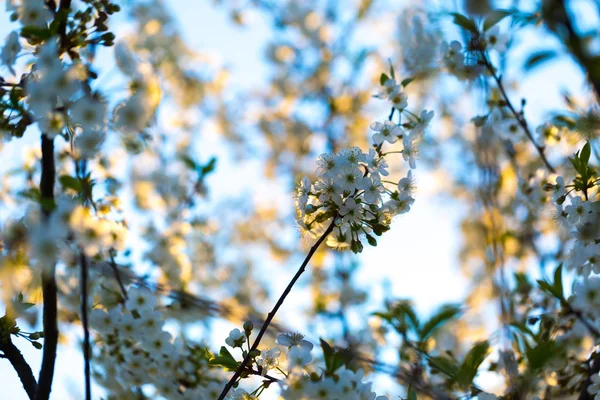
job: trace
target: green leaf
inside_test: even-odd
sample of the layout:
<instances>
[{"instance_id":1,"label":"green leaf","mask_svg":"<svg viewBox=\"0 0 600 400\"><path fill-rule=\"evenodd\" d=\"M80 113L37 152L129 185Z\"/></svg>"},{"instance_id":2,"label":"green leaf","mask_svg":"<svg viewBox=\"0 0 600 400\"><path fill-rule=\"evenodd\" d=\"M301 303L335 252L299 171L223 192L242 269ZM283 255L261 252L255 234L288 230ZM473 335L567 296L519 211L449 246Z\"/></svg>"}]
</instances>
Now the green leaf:
<instances>
[{"instance_id":1,"label":"green leaf","mask_svg":"<svg viewBox=\"0 0 600 400\"><path fill-rule=\"evenodd\" d=\"M407 78L401 81L401 86L404 87L405 87L412 82L415 78Z\"/></svg>"},{"instance_id":2,"label":"green leaf","mask_svg":"<svg viewBox=\"0 0 600 400\"><path fill-rule=\"evenodd\" d=\"M459 13L451 13L451 14L454 18L453 23L454 21L454 24L461 27L466 30L471 32L476 33L478 32L477 27L475 21Z\"/></svg>"},{"instance_id":3,"label":"green leaf","mask_svg":"<svg viewBox=\"0 0 600 400\"><path fill-rule=\"evenodd\" d=\"M444 305L426 322L424 323L420 332L421 340L425 340L435 332L439 328L462 312L461 307L457 305Z\"/></svg>"},{"instance_id":4,"label":"green leaf","mask_svg":"<svg viewBox=\"0 0 600 400\"><path fill-rule=\"evenodd\" d=\"M392 318L392 317L389 313L385 312L375 312L371 314L375 316L376 316L388 322L391 322Z\"/></svg>"},{"instance_id":5,"label":"green leaf","mask_svg":"<svg viewBox=\"0 0 600 400\"><path fill-rule=\"evenodd\" d=\"M553 285L543 280L537 280L537 282L540 288L541 289L549 294L554 297L560 300L561 299L560 294L556 290Z\"/></svg>"},{"instance_id":6,"label":"green leaf","mask_svg":"<svg viewBox=\"0 0 600 400\"><path fill-rule=\"evenodd\" d=\"M201 172L203 176L208 174L214 171L216 164L217 159L214 157L212 157L207 164L205 164L202 168Z\"/></svg>"},{"instance_id":7,"label":"green leaf","mask_svg":"<svg viewBox=\"0 0 600 400\"><path fill-rule=\"evenodd\" d=\"M379 81L382 86L390 79L385 73L381 73Z\"/></svg>"},{"instance_id":8,"label":"green leaf","mask_svg":"<svg viewBox=\"0 0 600 400\"><path fill-rule=\"evenodd\" d=\"M59 181L64 188L71 189L79 193L82 189L81 183L78 178L67 175L62 175L59 177Z\"/></svg>"},{"instance_id":9,"label":"green leaf","mask_svg":"<svg viewBox=\"0 0 600 400\"><path fill-rule=\"evenodd\" d=\"M487 17L484 22L483 27L484 32L488 30L499 22L506 17L512 14L512 12L511 11L503 10L493 10Z\"/></svg>"},{"instance_id":10,"label":"green leaf","mask_svg":"<svg viewBox=\"0 0 600 400\"><path fill-rule=\"evenodd\" d=\"M525 355L528 361L529 367L533 370L538 370L545 366L551 359L557 355L558 351L558 347L555 341L545 341L539 343L534 347L526 350Z\"/></svg>"},{"instance_id":11,"label":"green leaf","mask_svg":"<svg viewBox=\"0 0 600 400\"><path fill-rule=\"evenodd\" d=\"M186 166L189 169L194 171L198 169L198 164L190 157L186 155L180 155L179 158Z\"/></svg>"},{"instance_id":12,"label":"green leaf","mask_svg":"<svg viewBox=\"0 0 600 400\"><path fill-rule=\"evenodd\" d=\"M46 40L51 37L51 31L47 28L38 27L34 26L24 26L21 30L21 36L26 39L32 40L36 42Z\"/></svg>"},{"instance_id":13,"label":"green leaf","mask_svg":"<svg viewBox=\"0 0 600 400\"><path fill-rule=\"evenodd\" d=\"M559 54L554 50L541 50L531 54L524 63L523 67L527 72L545 62L554 58Z\"/></svg>"},{"instance_id":14,"label":"green leaf","mask_svg":"<svg viewBox=\"0 0 600 400\"><path fill-rule=\"evenodd\" d=\"M461 366L460 367L456 377L457 382L464 387L467 387L471 385L481 364L487 356L489 348L489 344L486 340L475 344L473 348L468 352Z\"/></svg>"},{"instance_id":15,"label":"green leaf","mask_svg":"<svg viewBox=\"0 0 600 400\"><path fill-rule=\"evenodd\" d=\"M556 293L561 299L564 298L564 293L562 281L562 266L563 268L562 262L555 270L554 274L554 278L553 287Z\"/></svg>"},{"instance_id":16,"label":"green leaf","mask_svg":"<svg viewBox=\"0 0 600 400\"><path fill-rule=\"evenodd\" d=\"M24 302L24 298L22 293L19 293L11 302L10 310L7 310L7 314L13 319L15 319L23 315L25 311L36 305L32 303Z\"/></svg>"},{"instance_id":17,"label":"green leaf","mask_svg":"<svg viewBox=\"0 0 600 400\"><path fill-rule=\"evenodd\" d=\"M320 339L321 349L322 347L324 359L326 367L326 374L330 375L334 374L336 370L346 365L351 361L352 357L352 353L347 349L337 351L332 348L324 339Z\"/></svg>"},{"instance_id":18,"label":"green leaf","mask_svg":"<svg viewBox=\"0 0 600 400\"><path fill-rule=\"evenodd\" d=\"M451 378L454 379L459 368L454 361L446 357L440 356L432 356L428 358L429 365L434 369L439 371Z\"/></svg>"},{"instance_id":19,"label":"green leaf","mask_svg":"<svg viewBox=\"0 0 600 400\"><path fill-rule=\"evenodd\" d=\"M411 305L408 301L401 301L394 305L393 313L394 317L401 321L406 321L407 318L408 321L417 332L420 326L420 322L418 317Z\"/></svg>"},{"instance_id":20,"label":"green leaf","mask_svg":"<svg viewBox=\"0 0 600 400\"><path fill-rule=\"evenodd\" d=\"M390 65L390 75L392 79L395 79L395 72L392 64L391 59L388 59L388 61Z\"/></svg>"},{"instance_id":21,"label":"green leaf","mask_svg":"<svg viewBox=\"0 0 600 400\"><path fill-rule=\"evenodd\" d=\"M209 365L221 366L225 368L226 370L235 371L239 365L239 364L224 345L220 349L219 356L213 357L209 360Z\"/></svg>"},{"instance_id":22,"label":"green leaf","mask_svg":"<svg viewBox=\"0 0 600 400\"><path fill-rule=\"evenodd\" d=\"M21 197L33 200L37 202L39 202L41 195L41 194L38 188L31 188L18 192L18 196Z\"/></svg>"},{"instance_id":23,"label":"green leaf","mask_svg":"<svg viewBox=\"0 0 600 400\"><path fill-rule=\"evenodd\" d=\"M586 143L583 147L580 154L580 159L583 165L587 166L588 164L591 153L591 147L589 142L586 142Z\"/></svg>"}]
</instances>

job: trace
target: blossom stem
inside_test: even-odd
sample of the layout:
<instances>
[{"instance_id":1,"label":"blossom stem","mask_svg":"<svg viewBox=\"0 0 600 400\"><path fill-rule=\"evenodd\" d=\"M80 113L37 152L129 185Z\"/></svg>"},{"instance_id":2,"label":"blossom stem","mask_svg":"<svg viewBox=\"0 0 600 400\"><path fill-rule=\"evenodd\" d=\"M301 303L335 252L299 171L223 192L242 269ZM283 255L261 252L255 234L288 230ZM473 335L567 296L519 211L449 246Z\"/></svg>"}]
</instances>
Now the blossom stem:
<instances>
[{"instance_id":1,"label":"blossom stem","mask_svg":"<svg viewBox=\"0 0 600 400\"><path fill-rule=\"evenodd\" d=\"M316 251L329 234L334 230L336 216L334 216L331 223L311 248L300 267L279 298L272 310L268 315L252 345L251 349L238 367L233 375L226 385L217 400L224 400L226 395L236 382L243 372L248 366L252 357L252 353L257 350L260 343L271 322L293 287L305 270L308 263Z\"/></svg>"},{"instance_id":2,"label":"blossom stem","mask_svg":"<svg viewBox=\"0 0 600 400\"><path fill-rule=\"evenodd\" d=\"M482 56L484 65L491 75L496 83L499 90L507 106L529 139L536 149L542 161L548 170L552 173L556 173L555 168L551 165L547 159L544 151L544 147L537 144L525 119L521 113L517 112L509 98L503 85L501 77L497 73L484 51L480 51Z\"/></svg>"}]
</instances>

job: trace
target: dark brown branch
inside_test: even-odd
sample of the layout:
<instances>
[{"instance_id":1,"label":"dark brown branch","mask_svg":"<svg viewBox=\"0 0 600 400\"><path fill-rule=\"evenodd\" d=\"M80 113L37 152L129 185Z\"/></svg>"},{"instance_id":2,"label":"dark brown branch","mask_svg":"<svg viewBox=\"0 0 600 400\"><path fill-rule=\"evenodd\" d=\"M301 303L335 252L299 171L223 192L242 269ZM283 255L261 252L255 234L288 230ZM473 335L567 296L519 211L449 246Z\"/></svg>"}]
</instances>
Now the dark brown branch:
<instances>
[{"instance_id":1,"label":"dark brown branch","mask_svg":"<svg viewBox=\"0 0 600 400\"><path fill-rule=\"evenodd\" d=\"M17 347L12 343L10 335L5 343L0 343L0 349L3 353L3 358L7 358L16 372L30 400L35 399L36 391L38 385L31 369L27 362Z\"/></svg>"},{"instance_id":2,"label":"dark brown branch","mask_svg":"<svg viewBox=\"0 0 600 400\"><path fill-rule=\"evenodd\" d=\"M333 231L335 224L335 216L330 225L311 248L300 267L276 303L274 307L267 317L252 345L250 350L229 381L218 398L218 400L223 400L238 379L248 366L255 350L257 350L261 340L274 317L295 284L305 270L308 263L316 251L328 235Z\"/></svg>"},{"instance_id":3,"label":"dark brown branch","mask_svg":"<svg viewBox=\"0 0 600 400\"><path fill-rule=\"evenodd\" d=\"M593 384L592 377L600 372L600 353L595 352L590 355L587 363L589 368L588 375L586 380L583 385L582 390L577 400L593 400L595 396L588 393L588 387Z\"/></svg>"},{"instance_id":4,"label":"dark brown branch","mask_svg":"<svg viewBox=\"0 0 600 400\"><path fill-rule=\"evenodd\" d=\"M49 400L54 374L59 333L57 317L58 311L57 286L54 263L51 265L43 266L42 275L43 317L44 339L42 363L38 380L38 385L35 400ZM42 212L47 219L54 205L54 187L56 176L56 172L54 156L54 141L42 133L41 138L42 160L42 169L40 185ZM66 31L67 21L65 17L58 30L62 49L67 43ZM71 0L60 0L58 11L69 9L71 5ZM51 0L45 4L54 12L55 2Z\"/></svg>"},{"instance_id":5,"label":"dark brown branch","mask_svg":"<svg viewBox=\"0 0 600 400\"><path fill-rule=\"evenodd\" d=\"M55 264L43 266L42 275L43 315L44 340L43 355L36 396L36 400L47 400L49 397L54 374L57 346L59 334L57 320L57 287L55 273ZM55 168L54 153L54 141L42 133L41 139L42 159L42 171L40 185L42 209L46 221L50 213L54 202L54 185L56 172Z\"/></svg>"},{"instance_id":6,"label":"dark brown branch","mask_svg":"<svg viewBox=\"0 0 600 400\"><path fill-rule=\"evenodd\" d=\"M84 334L83 348L84 362L85 393L85 400L91 400L91 365L90 361L91 357L90 337L88 315L88 265L86 257L81 250L80 255L81 281L81 304L82 322Z\"/></svg>"},{"instance_id":7,"label":"dark brown branch","mask_svg":"<svg viewBox=\"0 0 600 400\"><path fill-rule=\"evenodd\" d=\"M549 27L559 35L566 46L580 65L587 73L587 77L593 88L597 101L600 102L600 57L591 55L584 41L576 32L568 12L566 8L564 0L549 1L544 8L544 16Z\"/></svg>"}]
</instances>

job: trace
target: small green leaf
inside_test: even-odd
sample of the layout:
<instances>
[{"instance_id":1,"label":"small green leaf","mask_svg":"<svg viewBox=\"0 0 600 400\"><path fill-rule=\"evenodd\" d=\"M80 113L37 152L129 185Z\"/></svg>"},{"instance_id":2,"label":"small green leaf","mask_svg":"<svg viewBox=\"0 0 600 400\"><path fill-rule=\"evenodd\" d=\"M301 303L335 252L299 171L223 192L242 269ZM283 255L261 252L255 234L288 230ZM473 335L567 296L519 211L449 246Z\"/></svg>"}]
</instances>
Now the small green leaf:
<instances>
[{"instance_id":1,"label":"small green leaf","mask_svg":"<svg viewBox=\"0 0 600 400\"><path fill-rule=\"evenodd\" d=\"M388 61L390 65L390 75L392 79L395 79L395 72L392 64L391 59L388 59Z\"/></svg>"},{"instance_id":2,"label":"small green leaf","mask_svg":"<svg viewBox=\"0 0 600 400\"><path fill-rule=\"evenodd\" d=\"M405 87L412 82L415 78L407 78L401 81L401 86L404 87Z\"/></svg>"},{"instance_id":3,"label":"small green leaf","mask_svg":"<svg viewBox=\"0 0 600 400\"><path fill-rule=\"evenodd\" d=\"M24 26L21 30L21 36L26 39L31 40L35 42L41 41L49 39L51 35L51 31L47 28L43 28L34 26Z\"/></svg>"},{"instance_id":4,"label":"small green leaf","mask_svg":"<svg viewBox=\"0 0 600 400\"><path fill-rule=\"evenodd\" d=\"M59 181L64 188L71 189L79 193L82 189L81 183L78 178L67 175L62 175L59 177Z\"/></svg>"},{"instance_id":5,"label":"small green leaf","mask_svg":"<svg viewBox=\"0 0 600 400\"><path fill-rule=\"evenodd\" d=\"M586 143L583 147L580 154L580 158L583 165L587 166L588 164L591 153L591 147L589 142L586 142Z\"/></svg>"},{"instance_id":6,"label":"small green leaf","mask_svg":"<svg viewBox=\"0 0 600 400\"><path fill-rule=\"evenodd\" d=\"M39 202L41 195L41 194L38 188L30 188L25 190L18 192L18 196Z\"/></svg>"},{"instance_id":7,"label":"small green leaf","mask_svg":"<svg viewBox=\"0 0 600 400\"><path fill-rule=\"evenodd\" d=\"M545 341L537 344L535 347L527 349L525 353L529 366L533 370L538 370L548 363L552 358L558 354L558 347L555 341Z\"/></svg>"},{"instance_id":8,"label":"small green leaf","mask_svg":"<svg viewBox=\"0 0 600 400\"><path fill-rule=\"evenodd\" d=\"M203 176L213 172L216 166L216 161L217 161L215 157L212 157L207 164L205 164L202 168L201 172Z\"/></svg>"},{"instance_id":9,"label":"small green leaf","mask_svg":"<svg viewBox=\"0 0 600 400\"><path fill-rule=\"evenodd\" d=\"M525 71L529 71L545 62L554 58L559 54L554 50L541 50L531 54L524 63L523 67Z\"/></svg>"},{"instance_id":10,"label":"small green leaf","mask_svg":"<svg viewBox=\"0 0 600 400\"><path fill-rule=\"evenodd\" d=\"M194 171L198 169L198 164L190 157L186 155L180 155L179 158L186 166L189 169Z\"/></svg>"},{"instance_id":11,"label":"small green leaf","mask_svg":"<svg viewBox=\"0 0 600 400\"><path fill-rule=\"evenodd\" d=\"M219 356L213 357L209 360L209 365L223 366L226 370L235 371L239 365L239 364L224 345L220 349Z\"/></svg>"},{"instance_id":12,"label":"small green leaf","mask_svg":"<svg viewBox=\"0 0 600 400\"><path fill-rule=\"evenodd\" d=\"M459 368L454 361L446 357L440 356L433 356L428 358L428 362L430 366L434 369L439 371L451 378L454 379Z\"/></svg>"},{"instance_id":13,"label":"small green leaf","mask_svg":"<svg viewBox=\"0 0 600 400\"><path fill-rule=\"evenodd\" d=\"M420 333L421 340L424 340L431 336L434 332L450 320L454 318L462 312L461 307L457 305L444 305L426 322L424 323Z\"/></svg>"},{"instance_id":14,"label":"small green leaf","mask_svg":"<svg viewBox=\"0 0 600 400\"><path fill-rule=\"evenodd\" d=\"M379 81L382 86L390 79L385 73L381 73Z\"/></svg>"},{"instance_id":15,"label":"small green leaf","mask_svg":"<svg viewBox=\"0 0 600 400\"><path fill-rule=\"evenodd\" d=\"M408 301L401 301L394 305L393 314L398 320L403 321L408 321L417 332L420 326L420 322L418 317L411 305Z\"/></svg>"},{"instance_id":16,"label":"small green leaf","mask_svg":"<svg viewBox=\"0 0 600 400\"><path fill-rule=\"evenodd\" d=\"M541 289L549 294L554 297L560 300L561 299L560 294L556 290L553 285L543 280L538 280L537 282L540 288Z\"/></svg>"},{"instance_id":17,"label":"small green leaf","mask_svg":"<svg viewBox=\"0 0 600 400\"><path fill-rule=\"evenodd\" d=\"M478 32L477 27L475 21L459 13L451 13L451 14L454 18L453 23L454 21L454 24L461 27L466 30L471 32L476 33Z\"/></svg>"},{"instance_id":18,"label":"small green leaf","mask_svg":"<svg viewBox=\"0 0 600 400\"><path fill-rule=\"evenodd\" d=\"M461 366L460 367L456 377L457 382L464 387L470 386L474 379L481 364L487 356L489 348L489 343L486 341L475 344L474 346L467 354Z\"/></svg>"},{"instance_id":19,"label":"small green leaf","mask_svg":"<svg viewBox=\"0 0 600 400\"><path fill-rule=\"evenodd\" d=\"M322 347L324 359L326 367L326 373L330 375L335 373L336 370L346 365L351 361L352 357L352 353L347 349L337 351L332 348L324 339L320 339L321 349Z\"/></svg>"},{"instance_id":20,"label":"small green leaf","mask_svg":"<svg viewBox=\"0 0 600 400\"><path fill-rule=\"evenodd\" d=\"M564 293L562 281L562 266L563 268L562 262L555 270L554 274L554 278L553 287L556 293L561 299L564 298Z\"/></svg>"},{"instance_id":21,"label":"small green leaf","mask_svg":"<svg viewBox=\"0 0 600 400\"><path fill-rule=\"evenodd\" d=\"M483 26L483 30L486 31L498 23L503 19L508 16L512 14L512 12L511 11L503 10L493 10L487 17L484 22Z\"/></svg>"},{"instance_id":22,"label":"small green leaf","mask_svg":"<svg viewBox=\"0 0 600 400\"><path fill-rule=\"evenodd\" d=\"M324 340L320 338L320 342L323 353L324 360L326 365L326 369L329 371L331 367L332 360L334 352L333 348Z\"/></svg>"}]
</instances>

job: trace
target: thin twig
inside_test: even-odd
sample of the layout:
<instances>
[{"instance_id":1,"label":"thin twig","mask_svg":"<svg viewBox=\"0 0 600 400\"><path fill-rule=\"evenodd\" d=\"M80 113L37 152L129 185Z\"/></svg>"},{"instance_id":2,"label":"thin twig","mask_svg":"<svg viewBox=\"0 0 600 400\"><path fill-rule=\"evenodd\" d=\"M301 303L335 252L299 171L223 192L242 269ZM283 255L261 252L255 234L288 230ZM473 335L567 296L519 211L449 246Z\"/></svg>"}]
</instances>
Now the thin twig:
<instances>
[{"instance_id":1,"label":"thin twig","mask_svg":"<svg viewBox=\"0 0 600 400\"><path fill-rule=\"evenodd\" d=\"M516 110L509 98L503 85L501 77L496 72L493 66L488 59L486 54L482 50L481 55L485 66L492 76L507 106L529 139L536 149L542 161L548 170L552 173L556 173L555 169L548 161L545 154L545 147L537 144L527 123L527 122L521 113Z\"/></svg>"},{"instance_id":2,"label":"thin twig","mask_svg":"<svg viewBox=\"0 0 600 400\"><path fill-rule=\"evenodd\" d=\"M580 311L574 309L569 302L565 299L560 299L561 304L565 307L570 314L575 316L590 332L594 336L596 340L600 340L600 331L589 322L583 315Z\"/></svg>"},{"instance_id":3,"label":"thin twig","mask_svg":"<svg viewBox=\"0 0 600 400\"><path fill-rule=\"evenodd\" d=\"M122 281L120 272L114 258L113 254L111 252L110 257L110 263L111 267L113 270L115 278L118 283L119 286L124 300L128 300L128 296L127 291Z\"/></svg>"},{"instance_id":4,"label":"thin twig","mask_svg":"<svg viewBox=\"0 0 600 400\"><path fill-rule=\"evenodd\" d=\"M9 335L5 343L0 343L0 349L3 353L2 358L8 359L16 372L30 400L34 400L35 398L37 387L37 382L29 365L17 347L12 342Z\"/></svg>"},{"instance_id":5,"label":"thin twig","mask_svg":"<svg viewBox=\"0 0 600 400\"><path fill-rule=\"evenodd\" d=\"M81 285L81 305L82 321L84 336L83 344L84 366L85 388L85 396L86 400L91 400L91 362L90 364L91 356L90 337L88 315L88 268L87 259L83 251L80 251Z\"/></svg>"},{"instance_id":6,"label":"thin twig","mask_svg":"<svg viewBox=\"0 0 600 400\"><path fill-rule=\"evenodd\" d=\"M308 263L316 251L328 235L333 231L335 224L335 216L331 223L314 245L312 246L302 264L276 303L274 307L267 317L252 345L250 350L229 381L218 398L218 400L223 400L229 391L233 386L242 373L248 365L252 357L255 350L257 350L261 340L275 315L283 303L297 281L305 270Z\"/></svg>"}]
</instances>

